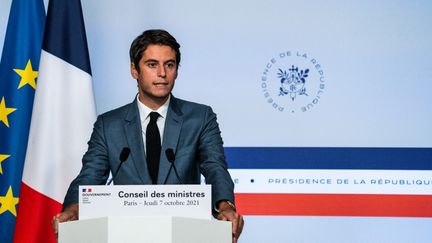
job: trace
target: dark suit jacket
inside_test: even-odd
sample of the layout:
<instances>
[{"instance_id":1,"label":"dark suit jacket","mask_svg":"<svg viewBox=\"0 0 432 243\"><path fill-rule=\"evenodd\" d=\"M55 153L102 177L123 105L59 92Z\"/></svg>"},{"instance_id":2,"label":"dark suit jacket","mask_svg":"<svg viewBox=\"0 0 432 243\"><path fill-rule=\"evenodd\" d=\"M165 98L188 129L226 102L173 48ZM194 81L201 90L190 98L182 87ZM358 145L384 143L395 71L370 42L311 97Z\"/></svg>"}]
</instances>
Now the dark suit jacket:
<instances>
[{"instance_id":1,"label":"dark suit jacket","mask_svg":"<svg viewBox=\"0 0 432 243\"><path fill-rule=\"evenodd\" d=\"M207 184L212 184L212 197L213 205L220 200L228 200L234 203L233 183L227 169L223 148L223 143L215 114L210 107L178 99L172 96L170 102L165 123L158 178L158 184L163 184L167 179L167 184L178 184L179 182L173 170L169 173L171 164L166 157L165 150L171 147L175 152L175 164L181 180L186 184L200 184L200 174L204 175ZM102 185L106 183L110 170L115 171L119 165L119 155L124 147L129 147L131 151L130 156L123 164L114 180L116 185L147 184L152 184L148 169L142 136L142 130L136 98L135 101L129 104L98 116L88 146L88 150L82 158L82 168L77 178L73 180L67 192L63 206L66 207L71 204L78 202L78 185Z\"/></svg>"}]
</instances>

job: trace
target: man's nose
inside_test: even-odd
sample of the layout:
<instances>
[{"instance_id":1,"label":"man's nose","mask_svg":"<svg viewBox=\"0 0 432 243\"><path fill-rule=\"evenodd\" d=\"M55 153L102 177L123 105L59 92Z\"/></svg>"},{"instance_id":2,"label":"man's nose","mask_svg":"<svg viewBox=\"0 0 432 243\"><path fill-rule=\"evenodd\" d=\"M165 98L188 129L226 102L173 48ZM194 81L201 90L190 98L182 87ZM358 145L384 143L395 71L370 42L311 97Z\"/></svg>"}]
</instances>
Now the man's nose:
<instances>
[{"instance_id":1,"label":"man's nose","mask_svg":"<svg viewBox=\"0 0 432 243\"><path fill-rule=\"evenodd\" d=\"M162 65L158 67L158 76L163 78L166 77L166 72L165 67L166 66Z\"/></svg>"}]
</instances>

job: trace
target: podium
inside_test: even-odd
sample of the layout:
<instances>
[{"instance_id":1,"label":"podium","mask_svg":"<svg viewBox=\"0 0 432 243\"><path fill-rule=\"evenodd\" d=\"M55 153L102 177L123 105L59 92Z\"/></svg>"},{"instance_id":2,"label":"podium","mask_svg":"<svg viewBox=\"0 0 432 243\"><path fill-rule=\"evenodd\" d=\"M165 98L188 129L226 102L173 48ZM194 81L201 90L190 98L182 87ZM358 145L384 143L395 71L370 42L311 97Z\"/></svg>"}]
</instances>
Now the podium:
<instances>
[{"instance_id":1,"label":"podium","mask_svg":"<svg viewBox=\"0 0 432 243\"><path fill-rule=\"evenodd\" d=\"M128 185L110 186L87 185L79 187L79 220L60 223L59 228L58 243L65 243L155 243L232 243L232 230L231 222L211 220L211 187L207 185Z\"/></svg>"},{"instance_id":2,"label":"podium","mask_svg":"<svg viewBox=\"0 0 432 243\"><path fill-rule=\"evenodd\" d=\"M163 216L123 217L113 217L106 217L65 222L59 225L59 235L58 242L61 243L125 243L220 243L232 243L231 232L231 222L212 220L179 217Z\"/></svg>"}]
</instances>

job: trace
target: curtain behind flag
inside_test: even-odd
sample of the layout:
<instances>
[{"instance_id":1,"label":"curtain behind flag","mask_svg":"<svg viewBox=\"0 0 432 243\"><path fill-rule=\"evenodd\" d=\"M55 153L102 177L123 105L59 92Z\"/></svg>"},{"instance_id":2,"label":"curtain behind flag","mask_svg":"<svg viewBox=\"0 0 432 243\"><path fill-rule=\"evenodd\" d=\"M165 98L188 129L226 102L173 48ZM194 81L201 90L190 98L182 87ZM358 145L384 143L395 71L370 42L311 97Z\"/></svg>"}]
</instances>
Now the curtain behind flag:
<instances>
[{"instance_id":1,"label":"curtain behind flag","mask_svg":"<svg viewBox=\"0 0 432 243\"><path fill-rule=\"evenodd\" d=\"M40 62L40 68L37 91L35 95L28 145L22 182L20 204L14 240L16 242L56 242L51 226L51 220L55 214L61 211L61 205L70 182L79 172L82 156L86 150L86 144L90 136L96 115L89 58L81 5L80 0L50 0L48 8L44 39Z\"/></svg>"},{"instance_id":2,"label":"curtain behind flag","mask_svg":"<svg viewBox=\"0 0 432 243\"><path fill-rule=\"evenodd\" d=\"M19 197L23 168L31 118L33 102L36 86L45 20L45 11L43 0L12 0L0 65L0 243L12 243L18 208L21 201Z\"/></svg>"}]
</instances>

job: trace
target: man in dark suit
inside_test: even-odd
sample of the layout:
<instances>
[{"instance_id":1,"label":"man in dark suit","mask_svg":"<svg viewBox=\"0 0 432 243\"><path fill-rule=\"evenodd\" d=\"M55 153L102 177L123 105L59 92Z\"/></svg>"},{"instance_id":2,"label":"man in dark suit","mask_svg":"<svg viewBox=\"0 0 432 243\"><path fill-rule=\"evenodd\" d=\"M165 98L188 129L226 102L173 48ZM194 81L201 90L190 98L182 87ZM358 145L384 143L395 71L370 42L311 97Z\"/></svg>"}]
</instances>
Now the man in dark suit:
<instances>
[{"instance_id":1,"label":"man in dark suit","mask_svg":"<svg viewBox=\"0 0 432 243\"><path fill-rule=\"evenodd\" d=\"M242 230L244 222L242 216L237 213L234 204L234 185L228 172L223 149L223 144L215 113L207 106L178 99L171 94L178 71L180 60L180 46L172 35L163 30L147 30L133 41L130 51L131 74L138 84L138 94L132 103L100 115L95 124L88 146L88 150L83 157L83 165L80 173L70 186L63 204L63 212L55 216L53 222L54 230L57 231L58 223L78 219L78 185L102 185L106 183L110 171L114 172L119 166L119 156L123 148L130 148L130 155L124 163L114 179L115 184L200 184L201 173L205 178L207 183L212 185L212 201L214 209L214 215L221 220L230 220L233 224L233 242L236 242ZM172 166L164 152L171 148L175 153L175 163L179 176L171 172Z\"/></svg>"}]
</instances>

